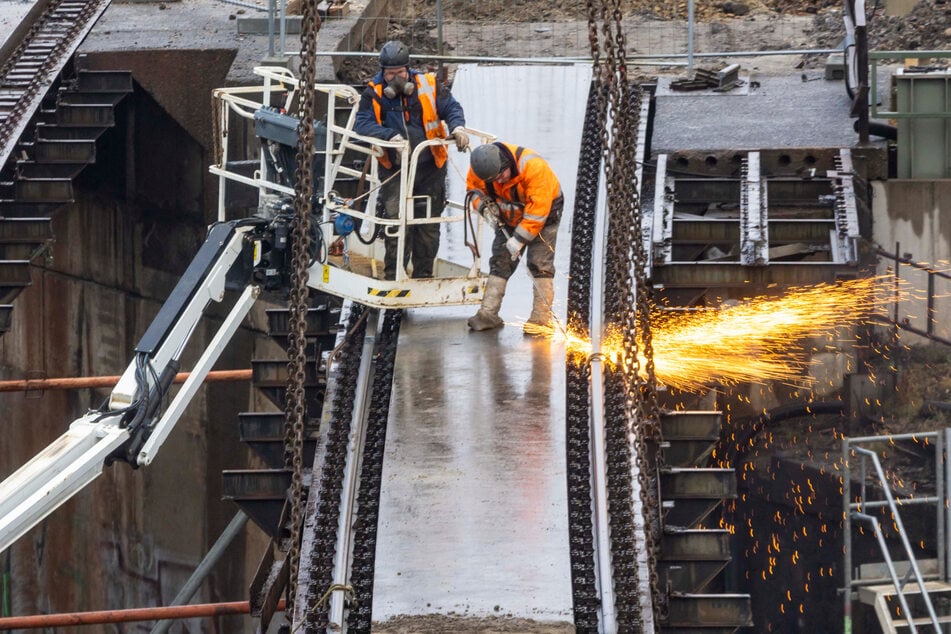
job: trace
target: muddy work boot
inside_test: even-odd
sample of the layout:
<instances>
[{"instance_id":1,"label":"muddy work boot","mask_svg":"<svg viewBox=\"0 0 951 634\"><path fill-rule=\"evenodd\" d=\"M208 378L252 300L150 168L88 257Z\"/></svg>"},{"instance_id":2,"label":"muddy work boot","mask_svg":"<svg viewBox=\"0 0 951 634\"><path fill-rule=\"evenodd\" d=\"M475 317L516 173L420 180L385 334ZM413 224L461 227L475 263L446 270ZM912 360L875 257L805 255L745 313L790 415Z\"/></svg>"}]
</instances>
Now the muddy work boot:
<instances>
[{"instance_id":1,"label":"muddy work boot","mask_svg":"<svg viewBox=\"0 0 951 634\"><path fill-rule=\"evenodd\" d=\"M533 303L531 315L523 327L523 331L527 334L547 334L553 323L553 316L552 312L554 295L553 278L533 278Z\"/></svg>"},{"instance_id":2,"label":"muddy work boot","mask_svg":"<svg viewBox=\"0 0 951 634\"><path fill-rule=\"evenodd\" d=\"M472 330L481 331L493 329L501 327L504 322L498 315L508 280L497 276L489 276L480 309L467 321L468 325Z\"/></svg>"}]
</instances>

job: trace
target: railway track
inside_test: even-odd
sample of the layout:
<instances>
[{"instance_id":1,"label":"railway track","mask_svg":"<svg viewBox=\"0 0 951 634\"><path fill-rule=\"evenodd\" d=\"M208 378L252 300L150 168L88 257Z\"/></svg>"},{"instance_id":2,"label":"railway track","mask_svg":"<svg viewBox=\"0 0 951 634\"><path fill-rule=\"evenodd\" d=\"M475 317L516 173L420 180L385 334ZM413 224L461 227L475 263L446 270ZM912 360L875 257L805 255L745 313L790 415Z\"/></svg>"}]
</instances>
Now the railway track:
<instances>
[{"instance_id":1,"label":"railway track","mask_svg":"<svg viewBox=\"0 0 951 634\"><path fill-rule=\"evenodd\" d=\"M308 632L338 631L370 632L374 619L372 611L383 459L402 315L400 311L380 311L350 303L348 321L342 329L328 390L317 456L312 472L301 554L293 627ZM568 512L566 547L570 549L574 622L578 631L594 632L601 629L603 585L599 583L598 561L626 562L615 590L623 628L638 627L643 609L634 554L639 547L630 533L635 521L630 478L631 449L624 439L623 415L613 412L608 455L593 456L590 427L592 402L589 396L590 371L587 365L568 364L566 401ZM596 244L595 217L598 192L601 124L593 90L589 100L577 186L578 198L574 225L570 279L582 281L569 287L569 324L581 331L589 328L592 254L604 247ZM608 463L613 484L604 501L611 504L614 525L598 527L606 534L613 533L614 539L593 539L597 520L592 515L592 497L599 495L592 480L592 462Z\"/></svg>"},{"instance_id":2,"label":"railway track","mask_svg":"<svg viewBox=\"0 0 951 634\"><path fill-rule=\"evenodd\" d=\"M19 43L10 44L12 51L7 59L0 61L0 153L0 167L5 166L16 143L51 87L97 20L109 4L111 0L50 0L41 4L39 12L28 27L21 29L22 36Z\"/></svg>"},{"instance_id":3,"label":"railway track","mask_svg":"<svg viewBox=\"0 0 951 634\"><path fill-rule=\"evenodd\" d=\"M373 626L386 628L389 617L429 615L448 631L467 631L466 615L447 609L445 596L464 597L470 614L479 616L483 590L499 578L490 571L451 566L450 570L468 579L447 591L421 577L443 563L439 555L393 539L418 531L420 541L452 553L457 546L467 565L514 569L492 549L492 529L472 541L459 535L461 543L441 543L426 533L442 534L444 516L512 509L503 498L480 508L478 496L534 492L530 479L513 478L504 488L480 487L475 497L458 500L428 495L426 482L440 481L459 498L469 489L455 486L457 469L466 469L463 479L485 478L488 450L470 455L465 434L491 430L509 433L525 426L524 411L512 411L510 393L494 391L519 380L518 374L480 385L480 366L501 355L524 355L496 342L464 340L451 327L428 332L429 320L410 319L400 335L401 314L352 305L328 388L318 453L311 481L292 629L310 632L340 631L369 632ZM725 595L714 579L730 557L723 530L708 530L699 525L723 499L731 497L731 475L705 469L705 448L717 438L718 414L707 412L666 413L664 437L674 445L662 462L656 458L659 443L649 440L641 448L632 443L623 395L627 393L615 370L604 369L603 393L595 389L591 365L565 363L564 407L535 413L559 436L564 429L567 505L549 547L565 550L565 558L544 562L572 575L566 604L560 592L544 585L531 605L540 607L528 629L567 615L578 632L692 630L696 623L715 623L717 634L729 633L745 623L749 597ZM592 300L598 284L590 272L606 247L597 226L601 125L593 89L586 110L576 183L568 293L568 327L577 332L600 329L613 313ZM418 390L433 390L432 400L484 405L460 416L473 431L437 421L439 415L454 417L456 409L414 410ZM409 380L404 373L419 372L416 362L437 363L444 349L457 360L443 371L467 373L462 381L426 373ZM663 503L665 519L658 519L660 499L644 502L639 495L641 472L652 489L678 499ZM436 394L442 384L465 385L471 381L473 391L488 388L482 401L468 401L451 388ZM503 450L504 469L531 471ZM388 430L396 445L387 450L387 479L381 479ZM657 546L652 551L638 532L653 531ZM406 449L414 443L433 443L441 450ZM603 419L601 446L596 445L598 411ZM397 345L405 343L399 367L393 369ZM492 421L495 415L518 420L512 426ZM492 597L501 605L510 602L502 589ZM671 610L652 615L652 605L668 606ZM504 376L510 369L501 364L490 372ZM454 461L445 456L465 452L465 461ZM412 557L422 557L423 563L411 570ZM549 606L565 606L570 612L555 613ZM535 571L529 566L518 573L529 578ZM716 487L715 496L699 490ZM386 549L405 551L390 557ZM477 546L488 550L469 556Z\"/></svg>"},{"instance_id":4,"label":"railway track","mask_svg":"<svg viewBox=\"0 0 951 634\"><path fill-rule=\"evenodd\" d=\"M294 622L302 631L315 632L337 627L356 632L370 632L377 525L389 405L402 311L382 311L350 303L346 326L332 359L333 366L312 474L302 540L300 573L297 581Z\"/></svg>"},{"instance_id":5,"label":"railway track","mask_svg":"<svg viewBox=\"0 0 951 634\"><path fill-rule=\"evenodd\" d=\"M402 312L371 309L358 304L349 304L349 314L341 329L326 396L315 461L311 470L302 540L292 629L302 632L348 631L369 633L373 624L374 584L383 465L389 417ZM590 401L587 397L590 375L587 366L568 365L566 406L569 506L569 534L575 622L578 631L599 631L601 603L596 567L599 558L598 547L614 550L604 555L615 560L631 559L633 545L630 540L609 540L599 543L593 540L591 504L593 489L591 466ZM591 249L582 244L594 236L593 221L579 229L573 252L588 254L579 260L590 260ZM637 583L633 580L617 592L619 602L637 612ZM619 469L630 461L624 442L615 442L608 458ZM609 492L615 500L631 500L629 486ZM588 285L578 286L579 303L587 306ZM615 520L631 526L632 514L615 514ZM622 531L615 525L614 534Z\"/></svg>"}]
</instances>

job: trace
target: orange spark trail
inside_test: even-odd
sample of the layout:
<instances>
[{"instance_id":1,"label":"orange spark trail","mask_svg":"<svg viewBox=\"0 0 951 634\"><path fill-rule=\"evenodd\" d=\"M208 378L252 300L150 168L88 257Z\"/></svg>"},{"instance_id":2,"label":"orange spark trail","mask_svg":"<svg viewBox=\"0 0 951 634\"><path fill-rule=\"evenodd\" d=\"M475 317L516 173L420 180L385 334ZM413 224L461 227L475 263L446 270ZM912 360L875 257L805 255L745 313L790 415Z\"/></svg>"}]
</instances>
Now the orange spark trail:
<instances>
[{"instance_id":1,"label":"orange spark trail","mask_svg":"<svg viewBox=\"0 0 951 634\"><path fill-rule=\"evenodd\" d=\"M816 338L837 341L852 336L849 327L868 321L871 315L895 299L894 278L870 277L808 287L789 288L782 296L758 296L736 305L699 311L679 312L656 310L652 316L652 337L655 371L658 382L677 389L692 390L715 384L731 384L746 382L782 381L797 385L807 385L813 380L804 373L810 364L807 340ZM555 328L541 334L565 340L569 355L574 362L583 362L591 352L590 340L584 335ZM602 354L615 364L623 353L620 334L608 328L602 347Z\"/></svg>"}]
</instances>

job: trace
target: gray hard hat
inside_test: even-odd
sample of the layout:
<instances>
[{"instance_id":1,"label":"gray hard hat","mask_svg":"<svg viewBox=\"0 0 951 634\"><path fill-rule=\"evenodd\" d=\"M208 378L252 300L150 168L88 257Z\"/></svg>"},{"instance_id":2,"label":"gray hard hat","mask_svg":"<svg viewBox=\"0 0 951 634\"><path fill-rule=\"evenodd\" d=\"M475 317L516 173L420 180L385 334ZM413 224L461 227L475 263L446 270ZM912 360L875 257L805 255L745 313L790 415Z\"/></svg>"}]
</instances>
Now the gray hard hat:
<instances>
[{"instance_id":1,"label":"gray hard hat","mask_svg":"<svg viewBox=\"0 0 951 634\"><path fill-rule=\"evenodd\" d=\"M408 67L410 62L410 56L408 47L400 41L396 40L392 40L385 43L381 49L379 55L379 59L380 67L384 69L393 68Z\"/></svg>"},{"instance_id":2,"label":"gray hard hat","mask_svg":"<svg viewBox=\"0 0 951 634\"><path fill-rule=\"evenodd\" d=\"M501 172L507 167L508 162L504 159L500 148L494 144L486 144L480 146L473 150L470 159L470 166L475 175L484 181L491 181L498 177Z\"/></svg>"}]
</instances>

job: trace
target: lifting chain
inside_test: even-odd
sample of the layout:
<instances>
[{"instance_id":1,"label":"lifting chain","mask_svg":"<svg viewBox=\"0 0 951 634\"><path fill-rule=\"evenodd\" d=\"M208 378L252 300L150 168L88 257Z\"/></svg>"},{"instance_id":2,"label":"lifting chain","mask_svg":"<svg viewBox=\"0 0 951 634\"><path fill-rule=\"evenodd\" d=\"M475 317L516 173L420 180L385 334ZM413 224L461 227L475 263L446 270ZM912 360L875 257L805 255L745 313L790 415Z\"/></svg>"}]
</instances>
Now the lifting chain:
<instances>
[{"instance_id":1,"label":"lifting chain","mask_svg":"<svg viewBox=\"0 0 951 634\"><path fill-rule=\"evenodd\" d=\"M627 76L625 37L623 33L620 0L587 0L589 37L601 117L601 139L609 222L606 309L621 333L623 352L620 370L620 382L615 386L624 396L615 413L626 422L631 445L629 458L636 465L644 521L648 571L636 571L639 576L646 574L650 584L655 625L664 611L659 587L657 555L661 529L656 452L659 440L659 417L651 335L651 289L646 272L646 254L642 239L643 224L636 178L640 91ZM634 627L634 620L644 621L637 607L626 605L631 614L618 614L621 628ZM611 499L612 533L621 527L626 511L618 518L615 510L621 501ZM624 453L618 445L625 436L615 433L608 446L608 453ZM626 493L628 488L609 484L612 499L615 492ZM628 551L621 557L615 556L615 566L634 555ZM618 592L632 591L618 580ZM616 462L619 456L609 456L608 463ZM628 602L618 601L619 610ZM623 576L623 571L615 570L615 575Z\"/></svg>"},{"instance_id":2,"label":"lifting chain","mask_svg":"<svg viewBox=\"0 0 951 634\"><path fill-rule=\"evenodd\" d=\"M312 168L313 162L317 32L320 24L316 0L304 0L301 7L302 19L298 114L299 118L295 181L295 217L292 229L290 292L289 307L290 319L288 341L288 383L285 408L284 443L284 467L292 470L290 544L287 555L290 563L290 575L287 599L287 614L293 614L300 560L300 547L304 501L303 472L303 440L306 403L305 386L307 355L306 328L308 309L308 271L310 260L311 207L313 196Z\"/></svg>"}]
</instances>

